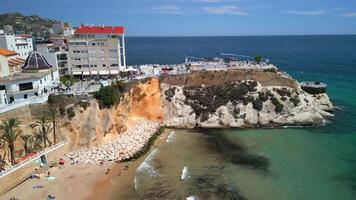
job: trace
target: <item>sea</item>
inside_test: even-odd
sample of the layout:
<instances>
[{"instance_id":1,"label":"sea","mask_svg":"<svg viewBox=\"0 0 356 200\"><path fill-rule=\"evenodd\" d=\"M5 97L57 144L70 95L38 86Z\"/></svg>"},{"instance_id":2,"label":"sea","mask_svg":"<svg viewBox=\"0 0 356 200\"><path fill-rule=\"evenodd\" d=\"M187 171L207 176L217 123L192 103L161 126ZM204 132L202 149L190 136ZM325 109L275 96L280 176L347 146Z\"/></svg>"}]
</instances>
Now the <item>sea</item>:
<instances>
[{"instance_id":1,"label":"sea","mask_svg":"<svg viewBox=\"0 0 356 200\"><path fill-rule=\"evenodd\" d=\"M321 35L319 36L259 36L217 37L130 37L126 38L127 60L128 64L133 65L152 63L159 64L168 64L183 63L186 55L197 57L215 57L220 52L231 53L251 56L260 55L291 75L299 81L308 81L315 80L327 83L327 92L334 105L338 108L335 112L335 118L324 125L316 127L286 127L274 129L225 129L169 130L168 140L158 147L153 148L138 168L132 182L133 187L126 191L118 191L115 199L217 199L282 200L356 200L356 35Z\"/></svg>"}]
</instances>

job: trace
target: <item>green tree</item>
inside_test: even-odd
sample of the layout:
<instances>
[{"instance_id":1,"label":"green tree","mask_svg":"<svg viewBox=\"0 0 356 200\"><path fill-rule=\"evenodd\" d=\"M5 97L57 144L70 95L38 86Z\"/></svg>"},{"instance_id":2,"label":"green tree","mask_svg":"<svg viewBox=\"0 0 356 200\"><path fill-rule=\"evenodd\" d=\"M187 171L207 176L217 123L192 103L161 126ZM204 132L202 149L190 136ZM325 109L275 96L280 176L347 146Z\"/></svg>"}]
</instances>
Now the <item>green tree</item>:
<instances>
[{"instance_id":1,"label":"green tree","mask_svg":"<svg viewBox=\"0 0 356 200\"><path fill-rule=\"evenodd\" d=\"M256 55L254 59L256 63L261 63L262 61L262 57L258 55L257 56Z\"/></svg>"},{"instance_id":2,"label":"green tree","mask_svg":"<svg viewBox=\"0 0 356 200\"><path fill-rule=\"evenodd\" d=\"M48 110L48 114L50 119L52 123L53 135L53 143L56 144L56 128L59 115L59 111L57 107L55 106L50 106Z\"/></svg>"},{"instance_id":3,"label":"green tree","mask_svg":"<svg viewBox=\"0 0 356 200\"><path fill-rule=\"evenodd\" d=\"M98 100L100 108L109 108L114 105L118 103L120 98L120 94L118 90L111 86L107 86L100 88L100 90L94 93L94 97Z\"/></svg>"},{"instance_id":4,"label":"green tree","mask_svg":"<svg viewBox=\"0 0 356 200\"><path fill-rule=\"evenodd\" d=\"M1 135L1 139L5 141L7 144L10 151L11 161L12 165L16 164L15 163L15 148L14 143L19 136L21 135L22 131L20 128L20 126L21 122L16 118L12 118L7 120L2 121L2 123L0 126Z\"/></svg>"},{"instance_id":5,"label":"green tree","mask_svg":"<svg viewBox=\"0 0 356 200\"><path fill-rule=\"evenodd\" d=\"M45 149L47 146L47 141L49 144L51 143L48 138L48 134L50 133L52 128L51 127L50 120L49 120L44 116L35 122L36 123L31 124L31 128L37 130L35 131L39 134L38 138L40 135L43 142Z\"/></svg>"},{"instance_id":6,"label":"green tree","mask_svg":"<svg viewBox=\"0 0 356 200\"><path fill-rule=\"evenodd\" d=\"M26 135L22 135L20 136L24 143L23 142L25 153L26 154L31 153L32 149L30 147L31 144L30 143L32 142L33 138L33 136L29 134L24 134Z\"/></svg>"}]
</instances>

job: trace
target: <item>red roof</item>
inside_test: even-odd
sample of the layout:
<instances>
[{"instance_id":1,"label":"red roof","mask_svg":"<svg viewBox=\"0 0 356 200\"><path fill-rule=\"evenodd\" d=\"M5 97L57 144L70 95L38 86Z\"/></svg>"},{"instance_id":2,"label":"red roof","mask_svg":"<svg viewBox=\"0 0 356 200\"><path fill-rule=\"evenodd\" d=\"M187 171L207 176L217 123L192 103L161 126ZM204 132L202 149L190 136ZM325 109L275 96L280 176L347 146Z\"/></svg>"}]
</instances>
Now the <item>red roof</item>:
<instances>
[{"instance_id":1,"label":"red roof","mask_svg":"<svg viewBox=\"0 0 356 200\"><path fill-rule=\"evenodd\" d=\"M5 57L16 55L18 54L14 51L11 51L7 49L1 48L0 49L0 55L7 56Z\"/></svg>"},{"instance_id":2,"label":"red roof","mask_svg":"<svg viewBox=\"0 0 356 200\"><path fill-rule=\"evenodd\" d=\"M124 27L120 26L84 26L80 26L75 30L75 34L123 34L124 32Z\"/></svg>"}]
</instances>

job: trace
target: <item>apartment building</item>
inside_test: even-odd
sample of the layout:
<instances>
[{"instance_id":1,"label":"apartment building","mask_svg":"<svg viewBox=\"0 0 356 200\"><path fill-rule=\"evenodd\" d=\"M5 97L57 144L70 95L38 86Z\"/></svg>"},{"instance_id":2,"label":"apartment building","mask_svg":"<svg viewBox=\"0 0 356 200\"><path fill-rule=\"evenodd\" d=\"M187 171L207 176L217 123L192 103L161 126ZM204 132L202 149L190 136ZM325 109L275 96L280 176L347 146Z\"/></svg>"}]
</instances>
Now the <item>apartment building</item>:
<instances>
[{"instance_id":1,"label":"apartment building","mask_svg":"<svg viewBox=\"0 0 356 200\"><path fill-rule=\"evenodd\" d=\"M0 48L8 49L8 50L16 52L20 58L26 59L28 55L32 52L33 52L33 46L32 37L29 35L25 34L15 35L16 34L10 32L6 32L2 30L0 30Z\"/></svg>"},{"instance_id":2,"label":"apartment building","mask_svg":"<svg viewBox=\"0 0 356 200\"><path fill-rule=\"evenodd\" d=\"M116 26L81 26L76 29L74 35L68 38L68 45L69 49L68 58L68 66L71 74L78 76L116 75L120 73L118 72L126 67L125 49L124 28Z\"/></svg>"},{"instance_id":3,"label":"apartment building","mask_svg":"<svg viewBox=\"0 0 356 200\"><path fill-rule=\"evenodd\" d=\"M54 43L50 41L44 41L36 43L36 48L37 52L38 52L45 57L49 64L53 66L54 67L59 69L61 74L63 74L66 72L67 68L67 51L59 51L62 49L60 49L54 45Z\"/></svg>"}]
</instances>

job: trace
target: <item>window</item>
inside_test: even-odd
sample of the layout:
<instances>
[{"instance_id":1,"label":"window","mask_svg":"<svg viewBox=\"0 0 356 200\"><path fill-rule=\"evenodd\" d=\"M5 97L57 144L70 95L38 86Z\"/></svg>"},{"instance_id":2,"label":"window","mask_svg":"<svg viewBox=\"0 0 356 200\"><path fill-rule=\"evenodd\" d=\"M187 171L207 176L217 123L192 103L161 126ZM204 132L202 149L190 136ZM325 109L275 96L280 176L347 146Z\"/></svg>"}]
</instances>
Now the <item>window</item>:
<instances>
[{"instance_id":1,"label":"window","mask_svg":"<svg viewBox=\"0 0 356 200\"><path fill-rule=\"evenodd\" d=\"M102 67L106 67L106 64L102 64Z\"/></svg>"},{"instance_id":2,"label":"window","mask_svg":"<svg viewBox=\"0 0 356 200\"><path fill-rule=\"evenodd\" d=\"M24 94L24 99L27 99L28 97L28 95L26 94Z\"/></svg>"},{"instance_id":3,"label":"window","mask_svg":"<svg viewBox=\"0 0 356 200\"><path fill-rule=\"evenodd\" d=\"M0 85L0 90L5 90L6 89L5 85Z\"/></svg>"},{"instance_id":4,"label":"window","mask_svg":"<svg viewBox=\"0 0 356 200\"><path fill-rule=\"evenodd\" d=\"M19 87L20 91L31 90L33 89L33 83L31 82L27 82L29 83L23 83L19 84Z\"/></svg>"}]
</instances>

